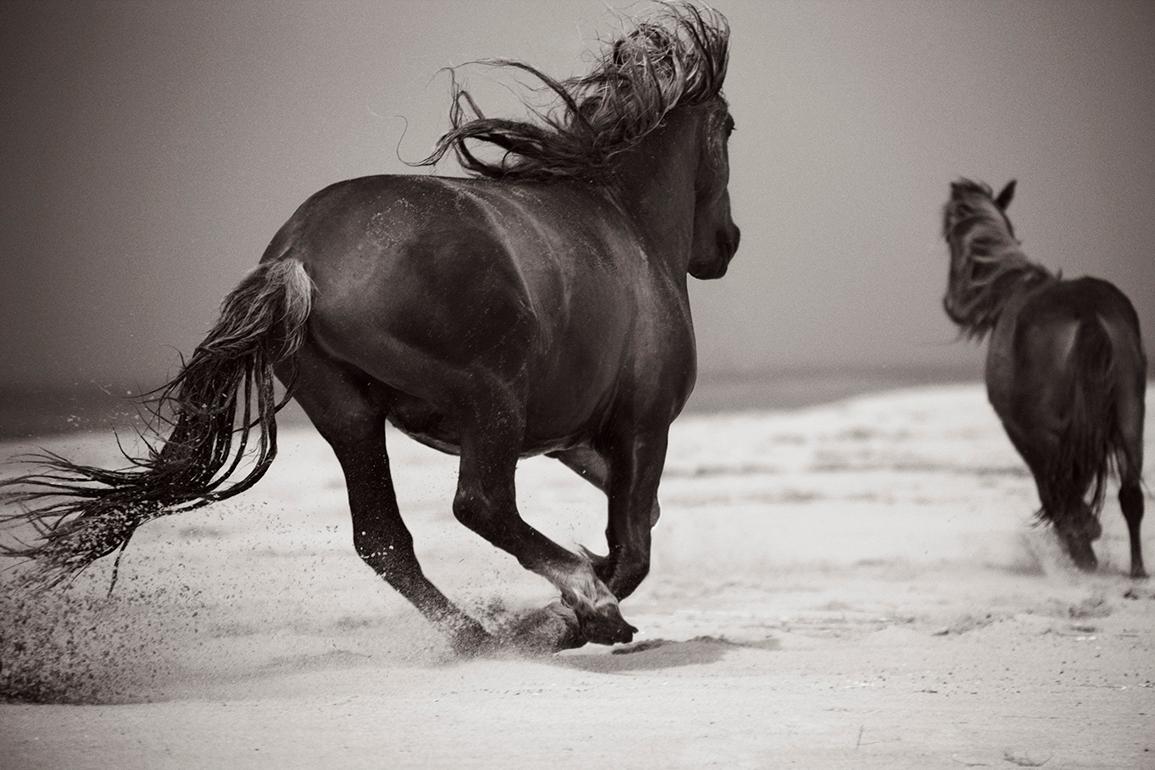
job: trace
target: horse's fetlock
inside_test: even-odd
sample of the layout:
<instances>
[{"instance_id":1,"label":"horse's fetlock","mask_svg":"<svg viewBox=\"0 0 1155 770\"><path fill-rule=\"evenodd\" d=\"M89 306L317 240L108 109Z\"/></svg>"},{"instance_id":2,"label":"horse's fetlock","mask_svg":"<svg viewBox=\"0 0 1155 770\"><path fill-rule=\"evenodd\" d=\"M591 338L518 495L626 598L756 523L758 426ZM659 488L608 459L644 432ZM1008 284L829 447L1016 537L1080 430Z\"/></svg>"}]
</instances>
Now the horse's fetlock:
<instances>
[{"instance_id":1,"label":"horse's fetlock","mask_svg":"<svg viewBox=\"0 0 1155 770\"><path fill-rule=\"evenodd\" d=\"M647 576L650 568L650 555L647 551L630 549L623 551L619 558L616 572L622 576L640 582Z\"/></svg>"},{"instance_id":2,"label":"horse's fetlock","mask_svg":"<svg viewBox=\"0 0 1155 770\"><path fill-rule=\"evenodd\" d=\"M650 570L650 560L647 554L640 558L634 565L633 573L636 579L639 583L647 577Z\"/></svg>"}]
</instances>

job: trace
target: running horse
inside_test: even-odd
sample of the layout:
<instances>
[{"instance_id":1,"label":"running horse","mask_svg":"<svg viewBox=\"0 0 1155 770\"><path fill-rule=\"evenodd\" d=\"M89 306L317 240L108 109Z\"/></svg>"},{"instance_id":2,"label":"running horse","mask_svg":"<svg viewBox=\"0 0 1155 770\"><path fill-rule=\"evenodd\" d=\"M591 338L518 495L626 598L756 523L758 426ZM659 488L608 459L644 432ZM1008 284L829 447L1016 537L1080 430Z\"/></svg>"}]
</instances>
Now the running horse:
<instances>
[{"instance_id":1,"label":"running horse","mask_svg":"<svg viewBox=\"0 0 1155 770\"><path fill-rule=\"evenodd\" d=\"M985 375L989 399L1013 444L1033 474L1041 502L1040 519L1051 524L1077 567L1091 571L1098 565L1091 543L1102 534L1098 517L1103 505L1108 472L1114 467L1120 480L1119 502L1128 527L1132 578L1145 578L1139 527L1145 510L1141 482L1147 365L1137 315L1128 298L1112 284L1090 276L1066 281L1025 257L1006 213L1016 188L1013 180L996 197L987 185L964 179L952 184L942 230L950 248L950 276L944 302L945 313L971 338L990 336Z\"/></svg>"},{"instance_id":2,"label":"running horse","mask_svg":"<svg viewBox=\"0 0 1155 770\"><path fill-rule=\"evenodd\" d=\"M346 481L356 551L366 563L446 633L456 651L466 654L490 649L496 637L451 602L423 573L397 504L386 446L386 422L426 445L461 456L452 512L460 522L554 585L562 597L556 607L549 648L630 641L635 630L618 610L647 574L669 426L682 409L695 382L696 353L686 279L723 277L740 241L728 194L728 137L735 127L721 90L727 67L729 31L724 15L685 4L665 4L608 45L587 75L559 81L520 61L490 62L534 76L557 101L523 121L486 117L454 78L450 129L420 165L433 165L452 151L470 176L382 175L339 182L308 198L275 235L257 266L224 300L219 320L173 379L153 395L166 432L124 470L105 470L44 453L36 471L5 482L9 524L35 524L36 540L8 547L8 554L29 557L39 585L52 585L126 546L135 529L149 520L232 497L257 483L276 455L276 376L335 452ZM539 454L555 458L603 490L608 498L607 556L571 552L523 521L515 501L515 467L520 458Z\"/></svg>"}]
</instances>

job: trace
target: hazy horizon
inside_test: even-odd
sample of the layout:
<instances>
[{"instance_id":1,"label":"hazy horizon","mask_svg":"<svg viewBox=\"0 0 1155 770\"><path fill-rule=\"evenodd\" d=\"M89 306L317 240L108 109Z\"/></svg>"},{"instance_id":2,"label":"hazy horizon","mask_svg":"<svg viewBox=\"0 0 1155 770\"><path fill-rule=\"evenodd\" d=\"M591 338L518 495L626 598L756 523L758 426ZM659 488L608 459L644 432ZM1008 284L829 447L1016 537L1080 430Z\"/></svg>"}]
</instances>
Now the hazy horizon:
<instances>
[{"instance_id":1,"label":"hazy horizon","mask_svg":"<svg viewBox=\"0 0 1155 770\"><path fill-rule=\"evenodd\" d=\"M340 179L375 173L413 173L399 158L422 158L447 125L447 79L440 68L483 57L518 57L560 77L586 70L584 55L622 23L602 2L302 2L187 3L164 1L115 3L9 2L0 7L0 83L8 117L0 126L1 211L0 386L155 386L204 335L224 294L254 265L274 231L311 192ZM743 244L725 280L691 283L702 375L798 368L904 367L977 371L983 348L961 341L940 309L947 269L938 216L951 180L965 175L997 185L1020 179L1011 217L1030 257L1068 275L1093 274L1112 280L1130 295L1150 336L1155 325L1155 219L1148 213L1155 191L1155 3L727 2L718 2L734 28L727 91L738 126L731 145L733 214L743 230ZM485 69L462 73L495 114L517 111L517 102ZM645 3L610 3L620 13L644 14Z\"/></svg>"},{"instance_id":2,"label":"hazy horizon","mask_svg":"<svg viewBox=\"0 0 1155 770\"><path fill-rule=\"evenodd\" d=\"M813 407L871 393L928 386L980 381L981 369L967 362L958 365L906 367L891 366L774 366L758 371L708 371L699 374L697 384L685 408L687 414L744 411L777 411ZM98 383L93 381L78 384L32 385L0 384L0 441L87 431L127 431L126 435L153 422L146 408L148 395L156 383ZM305 414L292 400L278 415L278 424L292 425L308 422Z\"/></svg>"}]
</instances>

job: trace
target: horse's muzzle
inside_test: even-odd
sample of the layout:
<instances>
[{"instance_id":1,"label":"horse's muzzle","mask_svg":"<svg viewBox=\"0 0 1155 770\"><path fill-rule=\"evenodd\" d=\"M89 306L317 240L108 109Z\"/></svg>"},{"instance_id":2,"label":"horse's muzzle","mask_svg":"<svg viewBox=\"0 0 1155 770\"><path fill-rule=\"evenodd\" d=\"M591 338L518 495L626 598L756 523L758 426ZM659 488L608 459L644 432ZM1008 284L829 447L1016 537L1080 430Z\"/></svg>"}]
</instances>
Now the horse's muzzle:
<instances>
[{"instance_id":1,"label":"horse's muzzle","mask_svg":"<svg viewBox=\"0 0 1155 770\"><path fill-rule=\"evenodd\" d=\"M741 229L736 225L730 225L730 227L724 229L723 233L720 237L720 245L722 253L725 254L725 259L727 266L736 253L740 243L741 237Z\"/></svg>"},{"instance_id":2,"label":"horse's muzzle","mask_svg":"<svg viewBox=\"0 0 1155 770\"><path fill-rule=\"evenodd\" d=\"M726 274L730 262L736 253L740 239L740 231L737 226L732 225L718 230L715 242L715 255L713 261L707 264L695 266L691 264L690 273L694 278L702 280L718 279Z\"/></svg>"}]
</instances>

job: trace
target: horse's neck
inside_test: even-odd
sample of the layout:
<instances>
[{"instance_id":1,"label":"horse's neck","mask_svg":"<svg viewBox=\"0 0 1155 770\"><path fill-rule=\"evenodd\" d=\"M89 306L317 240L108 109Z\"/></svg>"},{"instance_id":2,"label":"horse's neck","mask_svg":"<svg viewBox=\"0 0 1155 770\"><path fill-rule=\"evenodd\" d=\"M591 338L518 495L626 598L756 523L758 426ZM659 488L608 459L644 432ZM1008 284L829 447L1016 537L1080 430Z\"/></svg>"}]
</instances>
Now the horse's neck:
<instances>
[{"instance_id":1,"label":"horse's neck","mask_svg":"<svg viewBox=\"0 0 1155 770\"><path fill-rule=\"evenodd\" d=\"M981 338L991 331L1008 309L1016 307L1023 296L1057 279L1047 268L1030 261L1020 254L1017 258L1001 263L993 263L986 274L953 281L948 289L948 298L952 307L952 319L963 328L968 336Z\"/></svg>"},{"instance_id":2,"label":"horse's neck","mask_svg":"<svg viewBox=\"0 0 1155 770\"><path fill-rule=\"evenodd\" d=\"M615 172L615 197L639 232L651 256L664 260L675 274L685 275L688 267L693 236L696 194L695 185L698 157L696 121L685 115L671 117L666 124L649 135L636 147L623 154Z\"/></svg>"}]
</instances>

